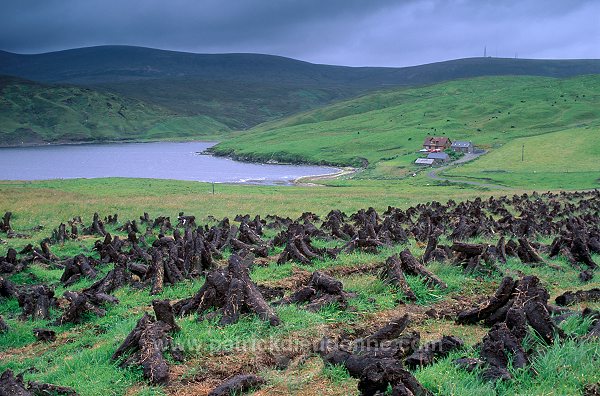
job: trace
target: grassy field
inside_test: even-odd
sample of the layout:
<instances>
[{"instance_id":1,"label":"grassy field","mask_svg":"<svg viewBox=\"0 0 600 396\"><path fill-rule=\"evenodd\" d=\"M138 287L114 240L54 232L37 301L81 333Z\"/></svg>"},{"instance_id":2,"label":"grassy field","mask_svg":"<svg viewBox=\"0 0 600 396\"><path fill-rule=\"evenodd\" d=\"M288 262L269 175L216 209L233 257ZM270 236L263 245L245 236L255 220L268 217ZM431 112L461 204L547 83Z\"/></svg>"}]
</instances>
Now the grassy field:
<instances>
[{"instance_id":1,"label":"grassy field","mask_svg":"<svg viewBox=\"0 0 600 396\"><path fill-rule=\"evenodd\" d=\"M563 189L586 188L598 188L600 184L600 164L597 159L600 155L600 127L590 128L569 129L542 135L515 139L510 142L473 162L458 166L442 173L446 176L451 176L457 180L472 180L521 188L550 188Z\"/></svg>"},{"instance_id":2,"label":"grassy field","mask_svg":"<svg viewBox=\"0 0 600 396\"><path fill-rule=\"evenodd\" d=\"M542 352L532 362L535 371L514 370L515 380L494 384L454 367L452 359L474 352L475 345L487 331L486 327L456 325L452 320L431 320L423 313L430 308L443 309L462 300L476 299L494 290L502 274L465 274L458 267L433 263L429 268L450 286L447 290L428 290L418 277L407 277L418 299L416 304L396 305L403 293L386 285L374 275L362 273L339 276L345 288L358 294L349 303L357 309L342 312L332 306L313 314L295 306L278 307L277 312L284 324L274 329L254 316L245 316L235 325L218 327L215 320L197 322L194 316L178 320L182 330L174 340L185 349L186 363L173 364L171 385L153 388L144 382L140 369L120 369L110 361L110 356L154 298L178 299L190 296L201 286L203 279L187 281L166 289L158 296L149 296L148 291L126 287L114 293L121 303L108 308L105 318L92 318L83 324L56 326L58 340L50 344L35 342L31 329L46 325L46 321L19 321L15 316L21 311L15 299L0 301L0 314L6 318L12 331L0 336L0 371L10 368L30 379L72 386L82 395L204 395L221 380L238 370L258 372L268 380L265 387L253 395L356 395L356 381L341 367L324 365L318 356L312 355L282 371L268 367L273 357L265 351L237 350L235 344L317 340L324 334L374 328L407 311L415 319L410 329L421 331L423 341L433 340L444 334L455 334L465 339L467 347L432 366L415 371L416 378L438 395L555 395L578 394L586 384L600 381L597 363L600 358L600 342L578 342L568 339L550 346L538 345L534 338L528 341ZM97 179L22 183L0 182L0 211L14 211L13 227L18 231L31 234L31 239L9 239L7 244L0 244L0 255L4 255L8 247L22 248L28 242L37 243L62 221L81 214L87 224L95 210L104 215L118 213L121 223L148 211L152 217L163 215L175 216L182 210L205 222L210 214L218 218L246 213L265 215L269 213L295 217L308 210L323 215L335 207L349 213L369 205L383 211L388 205L403 207L432 200L469 199L494 193L473 188L452 186L412 186L403 182L339 181L328 187L273 187L218 185L214 196L206 183L129 179ZM259 284L274 286L289 281L302 271L331 270L374 265L407 246L417 256L422 254L424 247L413 242L384 249L377 254L357 253L340 255L337 259L318 260L309 265L292 264L256 266L250 276ZM526 267L513 258L504 268L507 275L535 274L540 277L553 298L566 290L599 287L597 279L583 286L577 279L577 271L560 258L548 261L561 267L561 272L548 267ZM84 279L65 289L58 282L62 272L35 265L9 279L21 284L45 282L56 286L56 295L88 286L92 282ZM95 237L84 238L51 247L59 257L68 257L78 253L91 254ZM571 335L584 334L590 323L574 318L561 325ZM46 227L40 231L30 231L37 224ZM109 226L110 233L119 234L115 226ZM111 266L103 266L101 272L107 272ZM326 247L329 242L317 242ZM280 253L280 247L270 253Z\"/></svg>"},{"instance_id":3,"label":"grassy field","mask_svg":"<svg viewBox=\"0 0 600 396\"><path fill-rule=\"evenodd\" d=\"M179 211L192 212L203 221L209 214L218 217L249 213L264 215L275 213L284 216L297 217L306 210L324 215L334 208L349 212L371 206L379 210L385 210L388 205L406 207L417 203L435 200L442 201L450 199L472 199L478 196L487 196L499 193L483 189L433 183L426 185L425 180L410 179L386 183L366 180L330 180L327 187L311 187L261 186L216 184L214 196L210 184L194 182L148 179L103 178L99 179L80 179L25 182L8 181L0 182L0 213L9 210L14 211L17 222L24 222L21 226L30 227L40 224L53 228L57 218L69 219L77 215L91 215L96 211L107 213L117 212L125 216L136 218L146 211L152 216L168 214L174 217Z\"/></svg>"},{"instance_id":4,"label":"grassy field","mask_svg":"<svg viewBox=\"0 0 600 396\"><path fill-rule=\"evenodd\" d=\"M39 143L124 141L156 139L197 139L222 137L230 131L227 126L209 117L201 115L189 116L181 116L165 108L115 94L71 86L59 85L45 85L15 78L0 76L0 146Z\"/></svg>"},{"instance_id":5,"label":"grassy field","mask_svg":"<svg viewBox=\"0 0 600 396\"><path fill-rule=\"evenodd\" d=\"M239 157L264 160L275 159L291 162L310 162L359 166L369 163L364 178L393 179L413 172L416 168L412 165L425 137L429 135L447 136L455 140L471 140L479 147L494 150L519 138L566 130L568 135L575 137L570 145L575 148L561 153L561 161L577 163L581 144L591 137L596 141L600 124L600 75L564 79L557 79L536 77L489 77L454 81L425 87L384 91L339 103L307 113L263 125L227 140L215 147L217 153L235 155ZM552 184L540 183L541 188L552 187ZM588 180L586 186L594 185ZM524 185L521 181L514 186Z\"/></svg>"}]
</instances>

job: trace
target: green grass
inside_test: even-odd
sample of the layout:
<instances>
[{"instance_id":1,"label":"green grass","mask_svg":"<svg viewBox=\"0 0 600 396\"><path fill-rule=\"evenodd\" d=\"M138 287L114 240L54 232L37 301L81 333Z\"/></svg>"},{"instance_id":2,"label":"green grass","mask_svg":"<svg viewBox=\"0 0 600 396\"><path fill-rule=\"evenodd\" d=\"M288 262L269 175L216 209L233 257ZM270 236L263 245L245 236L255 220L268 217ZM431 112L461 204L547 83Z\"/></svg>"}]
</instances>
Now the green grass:
<instances>
[{"instance_id":1,"label":"green grass","mask_svg":"<svg viewBox=\"0 0 600 396\"><path fill-rule=\"evenodd\" d=\"M347 381L351 378L345 366L341 365L325 365L323 372L324 376L330 380L334 384L339 384Z\"/></svg>"},{"instance_id":2,"label":"green grass","mask_svg":"<svg viewBox=\"0 0 600 396\"><path fill-rule=\"evenodd\" d=\"M207 116L197 115L183 116L159 106L150 104L113 93L62 85L45 85L15 78L0 76L0 145L13 145L37 143L124 141L171 139L212 139L221 137L230 131L227 126Z\"/></svg>"},{"instance_id":3,"label":"green grass","mask_svg":"<svg viewBox=\"0 0 600 396\"><path fill-rule=\"evenodd\" d=\"M382 91L260 126L220 143L213 149L218 153L263 160L275 159L291 162L307 162L357 166L371 164L356 177L368 179L397 179L418 170L413 163L425 137L429 135L444 135L456 140L471 140L478 146L494 151L509 144L514 148L518 146L514 139L537 136L528 146L528 159L542 171L545 163L534 153L536 142L547 140L546 146L553 145L553 135L543 137L546 133L561 132L563 137L551 152L559 151L563 162L572 164L567 170L574 172L587 170L579 158L581 154L598 155L595 149L585 150L589 136L596 142L600 123L600 76L594 75L565 79L534 77L490 77L460 80L423 87ZM595 183L594 175L586 174L576 178L568 187L579 186L581 181L587 188ZM518 158L511 151L507 158L493 157L502 161L493 169L503 169ZM513 184L509 173L506 183L512 186L528 186L526 179L517 179ZM536 184L544 188L552 187L550 176ZM563 163L555 166L564 172Z\"/></svg>"},{"instance_id":4,"label":"green grass","mask_svg":"<svg viewBox=\"0 0 600 396\"><path fill-rule=\"evenodd\" d=\"M160 214L174 216L181 209L204 222L209 214L233 217L239 213L277 213L275 208L286 208L278 214L295 217L307 209L323 215L343 201L342 209L349 212L372 204L381 211L389 204L412 205L432 199L423 189L402 184L383 185L366 181L340 181L341 187L297 188L219 185L216 196L209 194L207 184L153 180L99 179L0 184L0 212L11 209L14 213L13 227L21 232L41 223L47 228L34 234L30 240L11 239L0 247L1 256L9 246L20 247L29 242L36 243L50 233L51 229L74 215L83 215L86 224L96 209L103 215L117 212L121 222L138 217L145 209L153 217ZM46 326L48 321L19 321L20 308L14 299L0 301L0 313L6 320L12 331L0 336L0 371L10 367L18 373L26 372L25 378L75 387L83 395L164 394L166 389L146 385L139 369L120 369L109 357L133 327L143 312L150 312L152 298L147 290L123 288L115 293L121 304L108 307L106 317L90 317L82 324L56 327L59 339L53 344L36 343L30 329ZM349 301L351 309L342 312L335 306L328 306L314 313L295 305L277 307L276 311L282 321L282 326L271 327L255 316L245 314L237 324L223 327L218 326L218 318L200 321L194 315L177 320L183 330L174 335L175 343L183 348L189 362L182 365L173 364L184 379L210 377L209 363L223 354L251 359L263 352L244 352L244 348L255 344L264 345L291 340L301 345L340 330L352 334L381 315L398 315L409 305L397 305L404 298L400 291L383 283L373 273L339 275L345 290L356 294ZM542 348L533 363L538 375L523 371L515 371L515 379L508 383L490 384L453 366L450 357L415 373L421 382L437 394L514 394L519 390L528 395L577 392L586 383L597 381L598 343L566 340L562 343ZM418 298L416 310L450 301L458 295L468 297L492 292L503 274L466 274L453 265L432 263L428 267L450 286L445 291L427 287L418 277L407 276L408 281ZM418 257L423 253L423 247L411 243L381 250L376 254L359 253L342 254L336 259L318 260L308 265L289 263L254 267L250 277L259 284L272 284L291 276L294 265L310 272L381 263L388 256L407 247ZM306 367L300 365L280 373L266 369L267 386L285 388L290 394L306 394L314 382L322 381L329 394L347 394L357 386L340 367L327 367L305 374ZM510 275L533 274L540 277L553 298L567 289L597 287L597 281L583 286L577 280L577 272L561 259L549 260L563 268L562 272L546 267L527 267L512 258L503 269ZM445 333L463 336L468 343L464 353L475 354L473 346L487 330L479 326L457 326L451 321L429 319L419 325L424 342ZM59 297L66 289L59 285L61 270L50 270L35 265L9 278L19 284L47 283L53 285ZM175 300L190 296L202 286L203 278L168 287L157 297ZM95 237L53 246L55 254L65 257L81 252L90 255ZM441 187L437 199L441 201L445 193L457 199L481 195L478 190ZM589 322L572 317L561 326L570 334L583 335ZM91 281L83 280L67 289L78 290L89 285ZM337 243L318 241L318 246L332 246ZM288 386L285 377L294 377L293 386ZM112 265L103 265L99 271L106 273ZM60 315L60 311L52 311L52 320ZM116 233L116 226L109 226L111 233ZM38 371L26 371L33 366Z\"/></svg>"},{"instance_id":5,"label":"green grass","mask_svg":"<svg viewBox=\"0 0 600 396\"><path fill-rule=\"evenodd\" d=\"M514 140L471 163L460 165L442 174L460 180L473 180L524 188L550 188L554 189L595 188L600 187L600 164L597 159L600 155L600 127L592 127L588 128L570 129L537 136L520 138Z\"/></svg>"},{"instance_id":6,"label":"green grass","mask_svg":"<svg viewBox=\"0 0 600 396\"><path fill-rule=\"evenodd\" d=\"M532 357L530 369L510 369L514 379L509 381L487 382L480 378L481 371L477 370L471 374L457 367L452 361L457 358L465 356L477 356L477 350L468 346L464 351L453 352L450 356L433 365L421 369L416 372L416 376L419 381L437 395L455 396L468 394L497 396L520 395L568 395L581 394L585 385L592 384L600 381L600 373L597 369L600 358L600 343L592 341L581 341L574 338L569 338L547 346L533 340L530 346L540 352ZM575 317L562 323L561 327L571 336L578 336L587 332L588 323Z\"/></svg>"},{"instance_id":7,"label":"green grass","mask_svg":"<svg viewBox=\"0 0 600 396\"><path fill-rule=\"evenodd\" d=\"M340 180L329 182L330 187L300 187L235 185L217 184L213 196L210 184L183 181L142 179L108 178L104 179L83 179L24 182L12 181L0 182L0 212L13 211L15 228L24 232L40 224L46 227L40 235L46 235L61 222L81 215L86 221L90 220L94 212L99 212L103 216L117 212L121 218L137 219L145 210L152 217L163 215L175 216L181 211L192 213L199 219L206 221L209 214L218 218L248 213L264 215L276 213L282 216L299 217L303 211L311 211L324 216L333 208L348 212L371 206L379 210L385 210L388 206L407 207L416 203L429 201L433 199L441 201L449 199L470 199L481 195L485 196L493 194L478 188L455 186L442 186L413 178L409 180L387 182Z\"/></svg>"},{"instance_id":8,"label":"green grass","mask_svg":"<svg viewBox=\"0 0 600 396\"><path fill-rule=\"evenodd\" d=\"M600 69L599 60L537 60L490 58L461 59L403 68L362 67L358 68L315 64L277 56L257 54L196 54L129 46L99 46L33 55L21 55L0 51L0 73L46 83L66 83L112 91L169 109L175 113L190 116L207 116L234 129L246 129L261 123L322 106L331 102L387 87L424 85L460 78L494 75L533 75L560 77L597 73Z\"/></svg>"}]
</instances>

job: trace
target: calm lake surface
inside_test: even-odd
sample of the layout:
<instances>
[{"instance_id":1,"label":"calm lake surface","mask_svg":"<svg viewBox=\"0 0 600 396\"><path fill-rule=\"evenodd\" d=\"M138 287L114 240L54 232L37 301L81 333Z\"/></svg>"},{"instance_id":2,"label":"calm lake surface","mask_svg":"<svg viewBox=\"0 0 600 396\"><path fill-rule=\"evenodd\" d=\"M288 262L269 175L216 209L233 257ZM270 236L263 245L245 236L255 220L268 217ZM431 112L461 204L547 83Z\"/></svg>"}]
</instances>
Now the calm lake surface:
<instances>
[{"instance_id":1,"label":"calm lake surface","mask_svg":"<svg viewBox=\"0 0 600 396\"><path fill-rule=\"evenodd\" d=\"M332 174L340 170L331 167L280 165L245 163L225 158L198 154L216 143L206 142L187 142L183 143L160 142L154 143L103 144L47 146L19 148L0 148L0 180L37 180L52 179L118 177L151 178L227 183L274 184L292 184L293 180L305 176Z\"/></svg>"}]
</instances>

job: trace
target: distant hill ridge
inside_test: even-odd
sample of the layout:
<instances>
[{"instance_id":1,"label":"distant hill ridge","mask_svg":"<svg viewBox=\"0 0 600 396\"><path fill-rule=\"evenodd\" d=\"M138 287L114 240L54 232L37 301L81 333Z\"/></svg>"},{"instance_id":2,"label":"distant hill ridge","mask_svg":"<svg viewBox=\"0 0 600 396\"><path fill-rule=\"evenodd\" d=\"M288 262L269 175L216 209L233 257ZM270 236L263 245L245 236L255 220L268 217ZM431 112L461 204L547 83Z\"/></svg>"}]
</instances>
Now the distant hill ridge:
<instances>
[{"instance_id":1,"label":"distant hill ridge","mask_svg":"<svg viewBox=\"0 0 600 396\"><path fill-rule=\"evenodd\" d=\"M0 51L0 74L7 74L42 82L63 82L93 84L118 82L145 79L179 78L183 77L213 80L231 80L253 82L261 81L302 84L306 83L339 84L371 88L389 85L419 85L460 78L494 75L530 75L552 77L565 77L586 74L600 74L600 60L543 60L500 58L470 58L453 60L408 67L391 68L387 67L351 67L316 64L279 56L247 53L215 54L199 54L129 46L98 46L29 55Z\"/></svg>"}]
</instances>

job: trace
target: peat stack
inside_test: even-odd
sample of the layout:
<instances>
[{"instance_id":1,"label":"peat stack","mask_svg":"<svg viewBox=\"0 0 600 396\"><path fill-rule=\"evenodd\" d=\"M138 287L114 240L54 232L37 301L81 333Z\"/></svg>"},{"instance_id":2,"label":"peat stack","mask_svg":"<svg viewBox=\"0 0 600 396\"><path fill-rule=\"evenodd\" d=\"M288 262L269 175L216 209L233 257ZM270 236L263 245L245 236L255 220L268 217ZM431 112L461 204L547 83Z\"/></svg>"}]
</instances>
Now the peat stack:
<instances>
[{"instance_id":1,"label":"peat stack","mask_svg":"<svg viewBox=\"0 0 600 396\"><path fill-rule=\"evenodd\" d=\"M151 225L153 224L153 220L152 220L147 212L145 212L142 214L144 215L139 217L140 221L141 224L150 225Z\"/></svg>"},{"instance_id":2,"label":"peat stack","mask_svg":"<svg viewBox=\"0 0 600 396\"><path fill-rule=\"evenodd\" d=\"M600 288L596 288L588 290L572 291L568 291L559 296L555 300L556 304L560 306L564 306L581 303L582 302L600 302Z\"/></svg>"},{"instance_id":3,"label":"peat stack","mask_svg":"<svg viewBox=\"0 0 600 396\"><path fill-rule=\"evenodd\" d=\"M178 226L186 228L191 227L196 227L195 216L191 215L184 215L184 212L179 212L178 218Z\"/></svg>"},{"instance_id":4,"label":"peat stack","mask_svg":"<svg viewBox=\"0 0 600 396\"><path fill-rule=\"evenodd\" d=\"M98 240L95 242L93 250L96 250L99 254L101 263L107 263L111 262L115 263L120 262L126 262L128 259L126 255L122 252L125 242L117 236L113 238L110 233L106 233L103 240Z\"/></svg>"},{"instance_id":5,"label":"peat stack","mask_svg":"<svg viewBox=\"0 0 600 396\"><path fill-rule=\"evenodd\" d=\"M351 253L357 250L360 251L370 253L376 253L381 247L388 246L387 241L383 242L380 240L375 232L374 228L371 224L367 224L367 226L363 229L359 229L355 236L342 247L342 251L346 253Z\"/></svg>"},{"instance_id":6,"label":"peat stack","mask_svg":"<svg viewBox=\"0 0 600 396\"><path fill-rule=\"evenodd\" d=\"M276 302L277 305L286 304L306 304L305 308L309 311L315 312L327 305L336 303L340 309L346 309L348 306L348 298L353 295L344 291L342 282L330 276L316 270L311 276L307 285L298 290L290 296Z\"/></svg>"},{"instance_id":7,"label":"peat stack","mask_svg":"<svg viewBox=\"0 0 600 396\"><path fill-rule=\"evenodd\" d=\"M430 395L428 391L420 385L411 373L404 369L402 359L411 354L418 347L419 337L417 333L401 336L409 322L408 314L391 322L373 334L349 344L340 343L325 337L316 349L326 364L340 364L346 367L351 376L359 379L358 389L361 395L370 395L383 394L390 386L393 390L393 394L404 395Z\"/></svg>"},{"instance_id":8,"label":"peat stack","mask_svg":"<svg viewBox=\"0 0 600 396\"><path fill-rule=\"evenodd\" d=\"M377 238L383 243L387 245L397 244L404 243L408 241L408 236L405 229L402 226L400 221L398 221L392 217L388 216L389 217L385 217L382 223L379 227L377 231Z\"/></svg>"},{"instance_id":9,"label":"peat stack","mask_svg":"<svg viewBox=\"0 0 600 396\"><path fill-rule=\"evenodd\" d=\"M0 334L2 334L8 332L9 328L4 319L0 314Z\"/></svg>"},{"instance_id":10,"label":"peat stack","mask_svg":"<svg viewBox=\"0 0 600 396\"><path fill-rule=\"evenodd\" d=\"M174 227L171 223L170 218L171 217L160 216L156 218L155 218L152 224L151 229L159 228L159 234L163 235L167 233L168 231L172 231Z\"/></svg>"},{"instance_id":11,"label":"peat stack","mask_svg":"<svg viewBox=\"0 0 600 396\"><path fill-rule=\"evenodd\" d=\"M448 287L443 281L430 271L413 256L407 248L398 255L389 256L386 261L382 271L379 276L383 280L401 289L408 301L416 301L417 297L412 290L409 285L404 274L420 277L424 279L426 284L431 287L438 287L443 290Z\"/></svg>"},{"instance_id":12,"label":"peat stack","mask_svg":"<svg viewBox=\"0 0 600 396\"><path fill-rule=\"evenodd\" d=\"M264 226L269 229L282 229L286 228L291 224L293 223L293 220L288 217L284 218L276 215L267 215L266 218L268 222Z\"/></svg>"},{"instance_id":13,"label":"peat stack","mask_svg":"<svg viewBox=\"0 0 600 396\"><path fill-rule=\"evenodd\" d=\"M179 260L179 255L178 246L174 238L170 237L163 237L154 241L151 251L152 261L151 265L146 276L151 282L151 289L150 294L153 295L161 293L165 284L173 285L186 279L184 275L183 260Z\"/></svg>"},{"instance_id":14,"label":"peat stack","mask_svg":"<svg viewBox=\"0 0 600 396\"><path fill-rule=\"evenodd\" d=\"M0 277L0 297L3 298L16 298L18 295L18 290L15 284L9 280L5 279L2 277Z\"/></svg>"},{"instance_id":15,"label":"peat stack","mask_svg":"<svg viewBox=\"0 0 600 396\"><path fill-rule=\"evenodd\" d=\"M432 364L436 359L445 357L453 351L462 347L464 344L463 340L454 336L443 336L441 340L432 341L426 344L414 352L404 360L405 365L411 368L416 368Z\"/></svg>"},{"instance_id":16,"label":"peat stack","mask_svg":"<svg viewBox=\"0 0 600 396\"><path fill-rule=\"evenodd\" d=\"M580 271L580 279L587 282L593 278L593 273L598 267L591 256L591 252L600 253L600 239L597 235L587 236L585 232L579 231L575 237L562 235L555 238L550 246L550 257L554 257L560 255L565 258L570 263L572 267Z\"/></svg>"},{"instance_id":17,"label":"peat stack","mask_svg":"<svg viewBox=\"0 0 600 396\"><path fill-rule=\"evenodd\" d=\"M10 223L10 220L12 216L12 212L8 211L10 212L5 212L5 213L0 222L0 231L7 233L12 230Z\"/></svg>"},{"instance_id":18,"label":"peat stack","mask_svg":"<svg viewBox=\"0 0 600 396\"><path fill-rule=\"evenodd\" d=\"M418 276L422 277L427 285L439 287L441 289L446 289L447 285L434 274L430 271L415 258L408 249L403 250L399 256L402 270L407 274L414 276Z\"/></svg>"},{"instance_id":19,"label":"peat stack","mask_svg":"<svg viewBox=\"0 0 600 396\"><path fill-rule=\"evenodd\" d=\"M263 235L263 228L266 224L266 221L262 220L259 215L256 215L253 220L250 219L251 215L247 214L243 216L237 215L235 220L240 222L240 229L242 228L242 224L248 226L256 235L261 236Z\"/></svg>"},{"instance_id":20,"label":"peat stack","mask_svg":"<svg viewBox=\"0 0 600 396\"><path fill-rule=\"evenodd\" d=\"M17 260L17 253L15 249L9 248L7 252L5 257L0 257L0 274L12 274L20 272L26 267L25 263Z\"/></svg>"},{"instance_id":21,"label":"peat stack","mask_svg":"<svg viewBox=\"0 0 600 396\"><path fill-rule=\"evenodd\" d=\"M431 233L428 238L428 242L424 253L422 259L423 264L426 264L431 261L443 262L451 257L452 250L446 246L438 245L439 237L438 233Z\"/></svg>"},{"instance_id":22,"label":"peat stack","mask_svg":"<svg viewBox=\"0 0 600 396\"><path fill-rule=\"evenodd\" d=\"M385 265L380 274L381 279L390 284L399 288L403 293L407 300L413 302L418 299L412 290L405 277L402 267L402 263L396 254L387 258Z\"/></svg>"},{"instance_id":23,"label":"peat stack","mask_svg":"<svg viewBox=\"0 0 600 396\"><path fill-rule=\"evenodd\" d=\"M49 240L53 244L57 244L64 245L65 241L73 239L77 239L78 231L76 226L71 227L70 231L67 231L67 227L64 223L60 223L59 227L53 230Z\"/></svg>"},{"instance_id":24,"label":"peat stack","mask_svg":"<svg viewBox=\"0 0 600 396\"><path fill-rule=\"evenodd\" d=\"M460 242L454 242L451 248L455 253L454 262L457 264L462 265L465 270L465 272L470 273L477 271L484 271L489 272L490 269L500 271L496 263L499 262L505 263L507 259L505 249L504 238L501 238L496 246L487 244L475 244ZM489 267L489 268L484 267L484 263Z\"/></svg>"},{"instance_id":25,"label":"peat stack","mask_svg":"<svg viewBox=\"0 0 600 396\"><path fill-rule=\"evenodd\" d=\"M459 240L465 240L477 236L479 232L480 226L478 220L469 220L467 216L460 216L459 221L452 232L448 237L449 239L454 241Z\"/></svg>"},{"instance_id":26,"label":"peat stack","mask_svg":"<svg viewBox=\"0 0 600 396\"><path fill-rule=\"evenodd\" d=\"M227 396L241 394L252 389L258 388L266 382L262 377L251 374L239 374L228 379L211 391L207 396Z\"/></svg>"},{"instance_id":27,"label":"peat stack","mask_svg":"<svg viewBox=\"0 0 600 396\"><path fill-rule=\"evenodd\" d=\"M356 234L356 230L350 224L346 223L346 215L342 212L338 210L332 210L326 217L325 221L322 223L321 228L323 230L328 230L330 234L333 238L345 240L349 240Z\"/></svg>"},{"instance_id":28,"label":"peat stack","mask_svg":"<svg viewBox=\"0 0 600 396\"><path fill-rule=\"evenodd\" d=\"M97 294L110 294L119 288L133 283L133 278L131 273L123 262L118 262L114 264L114 268L110 271L102 278L97 281L89 287L83 290L83 292L94 295Z\"/></svg>"},{"instance_id":29,"label":"peat stack","mask_svg":"<svg viewBox=\"0 0 600 396\"><path fill-rule=\"evenodd\" d=\"M122 360L119 367L134 366L142 366L144 377L153 384L167 384L169 377L169 365L162 352L168 350L175 361L183 361L183 356L180 350L174 348L171 334L179 330L175 322L171 306L168 300L154 300L153 305L155 316L145 313L130 333L112 356L112 360Z\"/></svg>"},{"instance_id":30,"label":"peat stack","mask_svg":"<svg viewBox=\"0 0 600 396\"><path fill-rule=\"evenodd\" d=\"M64 271L60 279L61 283L65 286L69 286L75 283L83 277L90 279L93 279L97 277L97 273L93 266L96 264L94 258L88 259L84 254L80 254L72 258L61 262L65 267Z\"/></svg>"},{"instance_id":31,"label":"peat stack","mask_svg":"<svg viewBox=\"0 0 600 396\"><path fill-rule=\"evenodd\" d=\"M60 318L53 322L53 326L59 326L66 323L81 323L84 319L84 314L93 314L102 317L106 315L106 311L102 307L103 305L110 304L118 304L119 300L115 297L104 293L96 292L98 293L84 292L67 291L62 295L69 303L69 305Z\"/></svg>"},{"instance_id":32,"label":"peat stack","mask_svg":"<svg viewBox=\"0 0 600 396\"><path fill-rule=\"evenodd\" d=\"M21 320L25 320L30 317L32 320L41 319L50 319L50 308L56 304L56 300L54 296L54 291L49 287L45 285L36 285L25 289L20 290L17 295L18 303L22 310L20 317Z\"/></svg>"},{"instance_id":33,"label":"peat stack","mask_svg":"<svg viewBox=\"0 0 600 396\"><path fill-rule=\"evenodd\" d=\"M537 251L526 238L519 238L518 243L517 254L520 259L522 263L531 264L541 264L545 263L544 259L541 257Z\"/></svg>"},{"instance_id":34,"label":"peat stack","mask_svg":"<svg viewBox=\"0 0 600 396\"><path fill-rule=\"evenodd\" d=\"M118 224L118 214L115 213L114 215L109 215L106 217L104 219L105 224L109 224L114 225Z\"/></svg>"},{"instance_id":35,"label":"peat stack","mask_svg":"<svg viewBox=\"0 0 600 396\"><path fill-rule=\"evenodd\" d=\"M192 230L189 226L185 231L183 239L180 243L182 252L183 264L182 270L186 277L191 277L198 276L214 267L213 255L220 256L220 252L211 250L211 245L206 239L201 229Z\"/></svg>"},{"instance_id":36,"label":"peat stack","mask_svg":"<svg viewBox=\"0 0 600 396\"><path fill-rule=\"evenodd\" d=\"M339 252L337 249L324 249L316 248L312 245L310 236L306 232L305 226L297 223L292 223L286 231L282 233L274 240L274 244L278 244L278 240L280 241L285 237L285 247L283 252L281 253L277 262L280 264L290 261L297 261L304 264L310 264L311 261L315 259L323 259L327 257L331 257L335 258Z\"/></svg>"},{"instance_id":37,"label":"peat stack","mask_svg":"<svg viewBox=\"0 0 600 396\"><path fill-rule=\"evenodd\" d=\"M49 395L72 396L76 396L78 395L74 389L56 385L31 381L25 384L22 375L15 376L12 370L8 369L0 375L0 395L5 396L42 396Z\"/></svg>"},{"instance_id":38,"label":"peat stack","mask_svg":"<svg viewBox=\"0 0 600 396\"><path fill-rule=\"evenodd\" d=\"M561 338L565 336L564 332L556 326L550 317L551 308L548 304L549 294L539 283L539 279L534 276L526 276L516 281L509 277L505 277L493 296L482 306L462 312L458 315L457 324L475 323L483 320L489 325L494 325L483 340L481 350L481 357L487 365L483 376L490 380L511 378L508 368L509 359L513 358L513 366L518 368L523 367L528 363L529 359L522 347L522 342L528 331L528 326L532 327L546 343L552 343L556 334Z\"/></svg>"},{"instance_id":39,"label":"peat stack","mask_svg":"<svg viewBox=\"0 0 600 396\"><path fill-rule=\"evenodd\" d=\"M98 235L103 237L107 235L107 233L105 229L104 224L102 220L101 221L98 212L94 213L92 222L90 226L83 229L83 234L88 235Z\"/></svg>"},{"instance_id":40,"label":"peat stack","mask_svg":"<svg viewBox=\"0 0 600 396\"><path fill-rule=\"evenodd\" d=\"M125 232L129 235L131 233L139 233L141 232L135 220L127 220L121 227L117 228L118 231ZM107 224L111 224L108 222L107 220Z\"/></svg>"},{"instance_id":41,"label":"peat stack","mask_svg":"<svg viewBox=\"0 0 600 396\"><path fill-rule=\"evenodd\" d=\"M261 240L260 234L262 234L262 226L260 220L256 218L254 227L250 227L249 223L243 222L240 225L237 237L232 237L230 240L230 244L234 251L239 253L243 252L249 252L258 257L268 257L268 247L262 239ZM260 230L257 233L256 229Z\"/></svg>"},{"instance_id":42,"label":"peat stack","mask_svg":"<svg viewBox=\"0 0 600 396\"><path fill-rule=\"evenodd\" d=\"M34 328L32 330L37 340L43 342L54 342L56 339L56 333L54 330L42 328Z\"/></svg>"},{"instance_id":43,"label":"peat stack","mask_svg":"<svg viewBox=\"0 0 600 396\"><path fill-rule=\"evenodd\" d=\"M251 281L248 268L252 265L253 255L248 255L245 259L234 253L230 258L228 267L224 270L218 269L207 274L205 283L195 295L187 299L181 300L174 305L173 310L177 316L188 315L195 312L201 315L207 310L211 308L217 309L216 313L222 314L219 324L224 325L236 323L240 315L246 313L255 313L263 320L267 321L275 327L281 323L275 312L269 305L255 284Z\"/></svg>"},{"instance_id":44,"label":"peat stack","mask_svg":"<svg viewBox=\"0 0 600 396\"><path fill-rule=\"evenodd\" d=\"M30 244L25 247L19 254L26 254L26 256L21 259L21 264L29 264L36 263L51 264L61 266L57 263L60 259L54 254L53 254L50 248L50 243L49 239L45 239L40 242L40 249L35 248Z\"/></svg>"},{"instance_id":45,"label":"peat stack","mask_svg":"<svg viewBox=\"0 0 600 396\"><path fill-rule=\"evenodd\" d=\"M206 239L210 244L212 250L215 251L222 252L225 248L229 247L232 239L235 238L239 230L237 226L231 225L229 220L226 216L216 225L212 227L207 231L206 235Z\"/></svg>"}]
</instances>

